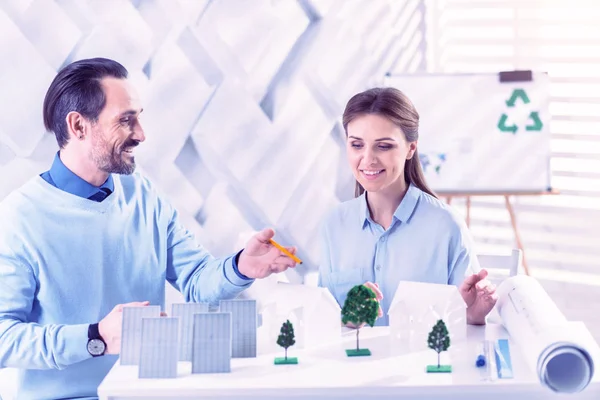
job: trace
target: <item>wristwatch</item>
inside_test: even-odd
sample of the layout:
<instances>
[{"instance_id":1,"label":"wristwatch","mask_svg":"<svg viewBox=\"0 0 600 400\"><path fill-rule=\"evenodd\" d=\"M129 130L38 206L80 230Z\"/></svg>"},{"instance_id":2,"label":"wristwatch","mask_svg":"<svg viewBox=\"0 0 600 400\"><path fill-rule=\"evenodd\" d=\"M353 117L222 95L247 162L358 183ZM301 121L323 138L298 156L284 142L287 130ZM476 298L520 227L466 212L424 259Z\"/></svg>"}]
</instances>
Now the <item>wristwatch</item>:
<instances>
[{"instance_id":1,"label":"wristwatch","mask_svg":"<svg viewBox=\"0 0 600 400\"><path fill-rule=\"evenodd\" d=\"M98 323L90 324L88 330L88 338L87 349L90 355L96 357L104 355L106 348L106 344L102 338L99 332Z\"/></svg>"}]
</instances>

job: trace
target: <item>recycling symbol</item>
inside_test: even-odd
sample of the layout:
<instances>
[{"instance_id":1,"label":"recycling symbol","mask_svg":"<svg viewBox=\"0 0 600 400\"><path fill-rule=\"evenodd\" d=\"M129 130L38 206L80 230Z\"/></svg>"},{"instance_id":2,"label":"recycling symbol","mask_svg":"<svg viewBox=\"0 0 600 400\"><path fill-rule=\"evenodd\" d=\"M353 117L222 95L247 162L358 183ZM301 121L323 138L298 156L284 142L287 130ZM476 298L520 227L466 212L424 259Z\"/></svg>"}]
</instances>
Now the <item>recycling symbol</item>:
<instances>
[{"instance_id":1,"label":"recycling symbol","mask_svg":"<svg viewBox=\"0 0 600 400\"><path fill-rule=\"evenodd\" d=\"M543 126L541 119L540 119L538 111L531 111L528 118L529 125L524 126L526 131L541 131ZM511 96L506 102L507 107L515 107L518 98L522 100L523 104L531 103L526 93L523 89L514 89ZM501 132L509 132L515 135L518 129L517 124L507 125L508 115L504 113L501 116L497 126Z\"/></svg>"}]
</instances>

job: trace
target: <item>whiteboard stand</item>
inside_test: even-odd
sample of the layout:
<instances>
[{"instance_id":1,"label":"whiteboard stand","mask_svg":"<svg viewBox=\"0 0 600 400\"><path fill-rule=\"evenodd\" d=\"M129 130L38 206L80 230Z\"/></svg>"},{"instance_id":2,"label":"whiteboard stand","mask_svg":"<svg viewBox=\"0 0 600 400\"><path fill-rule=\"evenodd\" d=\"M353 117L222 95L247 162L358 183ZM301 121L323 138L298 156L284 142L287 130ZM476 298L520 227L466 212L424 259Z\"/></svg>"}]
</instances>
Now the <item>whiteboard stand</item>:
<instances>
[{"instance_id":1,"label":"whiteboard stand","mask_svg":"<svg viewBox=\"0 0 600 400\"><path fill-rule=\"evenodd\" d=\"M470 222L471 197L478 196L503 196L505 201L505 206L510 218L510 220L516 242L517 248L521 250L523 256L522 261L523 268L526 275L530 275L523 244L518 228L515 212L510 201L510 196L523 195L555 195L560 193L552 188L551 190L539 192L493 192L437 192L438 195L446 198L447 204L451 204L453 198L458 197L462 197L466 198L466 221L467 227L470 227Z\"/></svg>"}]
</instances>

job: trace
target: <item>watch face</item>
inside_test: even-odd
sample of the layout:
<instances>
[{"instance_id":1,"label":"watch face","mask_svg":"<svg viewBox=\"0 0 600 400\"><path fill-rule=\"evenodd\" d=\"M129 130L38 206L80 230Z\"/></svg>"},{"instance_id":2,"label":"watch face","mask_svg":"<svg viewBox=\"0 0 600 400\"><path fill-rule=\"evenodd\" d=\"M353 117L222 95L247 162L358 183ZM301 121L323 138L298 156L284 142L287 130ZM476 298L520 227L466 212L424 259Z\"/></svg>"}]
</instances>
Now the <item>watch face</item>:
<instances>
[{"instance_id":1,"label":"watch face","mask_svg":"<svg viewBox=\"0 0 600 400\"><path fill-rule=\"evenodd\" d=\"M87 348L89 353L93 356L99 356L104 354L105 350L105 345L103 341L98 339L92 339L88 341Z\"/></svg>"}]
</instances>

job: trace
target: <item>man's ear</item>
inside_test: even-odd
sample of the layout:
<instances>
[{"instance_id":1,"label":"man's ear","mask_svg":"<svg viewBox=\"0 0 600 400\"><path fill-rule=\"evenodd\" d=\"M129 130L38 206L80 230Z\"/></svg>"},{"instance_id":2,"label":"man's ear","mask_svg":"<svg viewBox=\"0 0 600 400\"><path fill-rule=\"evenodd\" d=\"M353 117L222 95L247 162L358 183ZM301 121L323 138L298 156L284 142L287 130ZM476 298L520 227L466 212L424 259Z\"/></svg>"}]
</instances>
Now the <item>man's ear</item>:
<instances>
[{"instance_id":1,"label":"man's ear","mask_svg":"<svg viewBox=\"0 0 600 400\"><path fill-rule=\"evenodd\" d=\"M413 141L415 142L409 142L409 151L406 158L407 160L412 159L412 158L414 154L417 149L417 141Z\"/></svg>"},{"instance_id":2,"label":"man's ear","mask_svg":"<svg viewBox=\"0 0 600 400\"><path fill-rule=\"evenodd\" d=\"M78 112L72 111L67 114L66 118L67 128L69 132L69 137L73 139L80 140L84 140L87 132L86 127L86 121L84 117Z\"/></svg>"}]
</instances>

